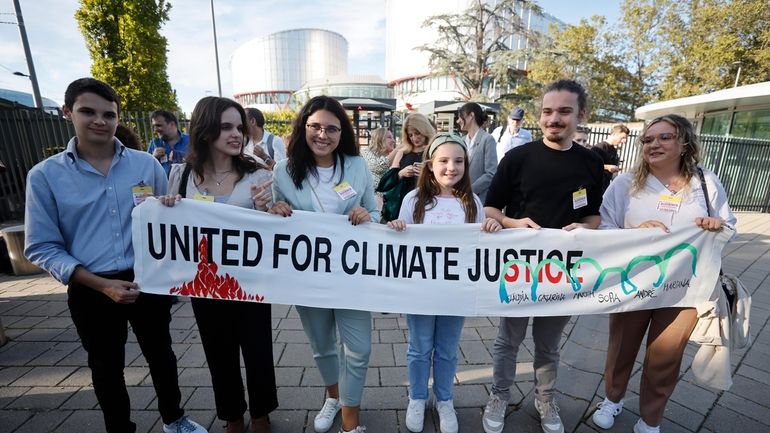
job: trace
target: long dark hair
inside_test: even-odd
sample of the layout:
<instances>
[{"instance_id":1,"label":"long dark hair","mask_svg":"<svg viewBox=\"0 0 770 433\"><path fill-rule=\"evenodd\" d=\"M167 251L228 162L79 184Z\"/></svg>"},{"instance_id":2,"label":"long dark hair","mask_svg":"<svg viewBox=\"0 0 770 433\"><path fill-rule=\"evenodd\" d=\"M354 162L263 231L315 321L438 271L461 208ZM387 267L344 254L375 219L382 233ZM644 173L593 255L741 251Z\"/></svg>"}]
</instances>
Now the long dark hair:
<instances>
[{"instance_id":1,"label":"long dark hair","mask_svg":"<svg viewBox=\"0 0 770 433\"><path fill-rule=\"evenodd\" d=\"M426 164L427 169L422 170L417 183L417 189L413 214L413 219L415 223L423 223L425 212L436 206L437 202L436 198L441 192L441 188L434 174L432 165L435 152L434 150ZM453 186L453 193L460 201L465 214L465 223L475 223L479 210L477 208L472 189L469 170L469 160L466 149L464 145L456 141L448 141L438 146L442 146L448 143L453 143L464 149L464 172L462 178ZM434 139L441 138L442 134L438 134Z\"/></svg>"},{"instance_id":2,"label":"long dark hair","mask_svg":"<svg viewBox=\"0 0 770 433\"><path fill-rule=\"evenodd\" d=\"M198 101L192 113L189 127L190 145L185 161L192 166L194 173L204 182L204 165L210 158L211 151L210 147L221 135L222 114L230 108L234 108L238 111L242 121L244 141L241 146L241 151L239 155L232 156L233 162L233 167L237 174L237 181L243 178L244 174L253 172L260 168L268 168L258 163L252 158L243 154L243 149L248 136L248 125L244 108L238 103L230 99L211 96L207 96Z\"/></svg>"},{"instance_id":3,"label":"long dark hair","mask_svg":"<svg viewBox=\"0 0 770 433\"><path fill-rule=\"evenodd\" d=\"M333 153L334 159L334 168L335 172L338 158L341 165L342 174L344 177L344 156L356 156L360 154L359 147L355 140L353 128L345 110L337 100L327 96L316 96L308 101L302 108L293 123L293 129L287 151L288 155L287 170L297 188L302 190L302 183L309 173L317 176L317 171L315 158L306 141L306 124L309 117L319 110L325 110L333 114L340 121L341 129L339 143Z\"/></svg>"}]
</instances>

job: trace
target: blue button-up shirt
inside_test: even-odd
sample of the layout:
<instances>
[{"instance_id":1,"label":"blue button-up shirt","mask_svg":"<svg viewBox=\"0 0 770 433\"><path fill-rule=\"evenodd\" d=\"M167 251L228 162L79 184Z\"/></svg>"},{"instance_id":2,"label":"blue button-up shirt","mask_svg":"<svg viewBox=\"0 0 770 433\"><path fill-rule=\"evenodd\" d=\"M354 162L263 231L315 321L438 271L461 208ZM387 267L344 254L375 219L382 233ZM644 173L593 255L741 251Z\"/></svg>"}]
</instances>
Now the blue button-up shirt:
<instances>
[{"instance_id":1,"label":"blue button-up shirt","mask_svg":"<svg viewBox=\"0 0 770 433\"><path fill-rule=\"evenodd\" d=\"M133 268L134 256L132 245L131 214L134 207L132 187L142 184L152 186L154 195L166 194L168 178L157 160L147 153L128 149L115 138L115 152L108 174L104 176L86 161L79 158L76 148L77 138L71 138L64 152L52 156L33 167L27 176L25 222L25 254L29 260L48 272L61 283L68 284L76 266L81 265L87 270L94 273L109 273L127 270Z\"/></svg>"},{"instance_id":2,"label":"blue button-up shirt","mask_svg":"<svg viewBox=\"0 0 770 433\"><path fill-rule=\"evenodd\" d=\"M148 147L148 153L153 154L156 148L161 147L165 148L165 156L162 164L168 178L172 164L183 163L189 146L189 135L183 133L179 130L179 141L175 144L173 148L166 141L159 137L152 138L153 139Z\"/></svg>"}]
</instances>

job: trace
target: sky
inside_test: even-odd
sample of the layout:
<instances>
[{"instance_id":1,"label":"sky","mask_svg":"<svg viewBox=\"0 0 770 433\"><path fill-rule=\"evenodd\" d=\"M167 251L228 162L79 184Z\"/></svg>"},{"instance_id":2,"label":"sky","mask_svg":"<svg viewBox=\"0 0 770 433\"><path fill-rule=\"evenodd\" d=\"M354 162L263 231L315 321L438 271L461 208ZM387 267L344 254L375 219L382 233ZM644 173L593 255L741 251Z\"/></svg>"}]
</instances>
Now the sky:
<instances>
[{"instance_id":1,"label":"sky","mask_svg":"<svg viewBox=\"0 0 770 433\"><path fill-rule=\"evenodd\" d=\"M232 95L231 75L229 61L232 52L246 41L280 31L295 28L321 28L341 33L348 41L348 73L353 74L372 74L385 77L385 0L315 0L214 0L220 70L223 97ZM73 14L80 5L78 0L20 0L21 8L42 96L61 102L67 85L75 79L90 75L91 60ZM172 7L169 20L160 31L168 40L168 74L172 87L176 90L181 108L188 114L201 97L218 94L209 0L170 0ZM0 0L0 87L32 93L29 78L12 75L14 71L28 72L14 11L13 0ZM595 0L577 3L573 0L538 0L538 4L552 15L569 24L577 24L581 19L596 15L605 15L609 24L614 24L619 16L619 0Z\"/></svg>"}]
</instances>

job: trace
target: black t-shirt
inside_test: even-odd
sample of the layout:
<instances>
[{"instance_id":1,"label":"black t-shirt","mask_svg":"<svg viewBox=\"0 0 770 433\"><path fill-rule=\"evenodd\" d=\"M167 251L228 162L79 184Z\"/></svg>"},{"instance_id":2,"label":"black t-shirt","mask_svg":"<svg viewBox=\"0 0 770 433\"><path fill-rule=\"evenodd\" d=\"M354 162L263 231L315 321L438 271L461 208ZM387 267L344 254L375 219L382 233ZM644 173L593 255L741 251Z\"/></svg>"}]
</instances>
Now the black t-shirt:
<instances>
[{"instance_id":1,"label":"black t-shirt","mask_svg":"<svg viewBox=\"0 0 770 433\"><path fill-rule=\"evenodd\" d=\"M580 222L585 217L599 214L602 197L602 160L594 153L573 142L572 147L565 151L554 150L545 145L542 139L514 148L506 153L499 165L486 197L485 205L505 210L505 216L512 218L521 218L528 217L543 228L561 228L574 222ZM573 193L583 188L587 191L587 205L573 210Z\"/></svg>"},{"instance_id":2,"label":"black t-shirt","mask_svg":"<svg viewBox=\"0 0 770 433\"><path fill-rule=\"evenodd\" d=\"M423 152L410 152L403 154L399 164L399 169L402 169L408 166L418 162L422 162ZM409 186L409 190L415 189L418 177L414 177L406 178L401 179Z\"/></svg>"},{"instance_id":3,"label":"black t-shirt","mask_svg":"<svg viewBox=\"0 0 770 433\"><path fill-rule=\"evenodd\" d=\"M590 148L601 157L604 165L614 165L619 166L620 162L618 153L616 147L604 141ZM604 170L603 175L603 191L607 189L613 177L613 173Z\"/></svg>"}]
</instances>

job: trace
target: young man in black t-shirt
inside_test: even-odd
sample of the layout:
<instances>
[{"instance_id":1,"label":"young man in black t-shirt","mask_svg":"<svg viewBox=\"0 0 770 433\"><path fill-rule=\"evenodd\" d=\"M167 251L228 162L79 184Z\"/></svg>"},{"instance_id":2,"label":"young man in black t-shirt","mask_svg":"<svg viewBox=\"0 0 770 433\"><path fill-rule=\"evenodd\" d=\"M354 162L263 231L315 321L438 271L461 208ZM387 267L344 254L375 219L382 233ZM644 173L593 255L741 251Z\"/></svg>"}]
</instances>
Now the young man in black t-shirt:
<instances>
[{"instance_id":1,"label":"young man in black t-shirt","mask_svg":"<svg viewBox=\"0 0 770 433\"><path fill-rule=\"evenodd\" d=\"M586 94L580 83L570 80L559 80L547 86L544 92L539 124L545 138L511 149L502 159L488 191L485 203L485 212L488 217L494 218L506 228L546 228L570 230L581 228L595 229L600 224L599 211L602 194L602 161L596 154L571 141L575 131L585 114ZM563 433L563 427L553 395L560 355L559 341L570 316L534 317L533 322L535 389L535 406L541 418L541 425L545 433ZM530 320L526 317L505 317L500 319L499 331L493 350L493 381L492 392L483 415L483 426L486 433L499 433L503 430L505 413L515 377L517 354Z\"/></svg>"}]
</instances>

